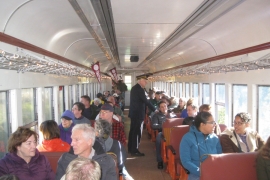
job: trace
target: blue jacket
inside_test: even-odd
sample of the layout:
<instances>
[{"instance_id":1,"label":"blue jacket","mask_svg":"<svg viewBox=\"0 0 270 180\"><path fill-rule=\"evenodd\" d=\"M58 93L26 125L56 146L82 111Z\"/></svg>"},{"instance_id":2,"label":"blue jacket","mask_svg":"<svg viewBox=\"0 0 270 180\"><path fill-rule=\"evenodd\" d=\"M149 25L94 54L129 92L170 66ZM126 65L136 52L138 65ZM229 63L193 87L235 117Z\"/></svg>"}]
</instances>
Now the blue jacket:
<instances>
[{"instance_id":1,"label":"blue jacket","mask_svg":"<svg viewBox=\"0 0 270 180\"><path fill-rule=\"evenodd\" d=\"M187 110L188 109L184 109L181 113L180 118L184 118L188 117Z\"/></svg>"},{"instance_id":2,"label":"blue jacket","mask_svg":"<svg viewBox=\"0 0 270 180\"><path fill-rule=\"evenodd\" d=\"M60 130L60 136L61 140L67 142L69 144L71 144L71 140L72 142L71 138L72 130L75 125L73 122L69 128L65 130L62 125L61 123L59 126L58 126Z\"/></svg>"},{"instance_id":3,"label":"blue jacket","mask_svg":"<svg viewBox=\"0 0 270 180\"><path fill-rule=\"evenodd\" d=\"M181 141L179 151L180 149L180 158L183 165L191 174L196 174L194 175L200 176L200 158L198 157L207 154L221 154L222 152L222 148L220 142L218 138L214 133L210 134L205 137L204 134L197 130L196 126L191 126L189 132L183 136L182 140ZM201 160L202 163L206 158L206 156L202 156L204 157ZM196 137L197 136L199 146L199 150L198 152L198 147ZM200 155L199 154L200 151Z\"/></svg>"}]
</instances>

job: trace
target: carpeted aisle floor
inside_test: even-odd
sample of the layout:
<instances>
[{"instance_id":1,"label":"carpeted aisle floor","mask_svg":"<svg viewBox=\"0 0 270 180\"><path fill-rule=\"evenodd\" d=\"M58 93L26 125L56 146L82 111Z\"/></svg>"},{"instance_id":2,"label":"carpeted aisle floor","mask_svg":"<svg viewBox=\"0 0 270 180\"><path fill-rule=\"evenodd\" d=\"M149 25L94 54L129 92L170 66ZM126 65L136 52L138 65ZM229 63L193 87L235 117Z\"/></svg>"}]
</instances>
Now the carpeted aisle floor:
<instances>
[{"instance_id":1,"label":"carpeted aisle floor","mask_svg":"<svg viewBox=\"0 0 270 180\"><path fill-rule=\"evenodd\" d=\"M136 180L171 180L170 176L164 170L165 168L162 170L157 169L156 155L155 148L155 144L148 139L147 132L144 128L142 138L139 150L144 153L145 153L145 157L131 157L129 153L128 158L126 162L126 166L127 170L132 177ZM130 126L130 119L127 117L128 113L128 109L125 109L125 131L127 139L128 139L128 135Z\"/></svg>"}]
</instances>

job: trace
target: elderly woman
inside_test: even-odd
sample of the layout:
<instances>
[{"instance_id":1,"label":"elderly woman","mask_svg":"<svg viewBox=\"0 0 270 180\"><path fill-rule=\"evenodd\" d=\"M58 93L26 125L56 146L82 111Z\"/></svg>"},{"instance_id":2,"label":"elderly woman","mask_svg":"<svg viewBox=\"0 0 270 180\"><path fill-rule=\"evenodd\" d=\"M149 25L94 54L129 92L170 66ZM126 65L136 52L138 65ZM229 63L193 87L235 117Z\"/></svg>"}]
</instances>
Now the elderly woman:
<instances>
[{"instance_id":1,"label":"elderly woman","mask_svg":"<svg viewBox=\"0 0 270 180\"><path fill-rule=\"evenodd\" d=\"M60 130L60 136L61 140L62 140L68 143L69 144L71 144L71 138L72 130L75 125L73 122L74 117L75 118L73 113L69 110L67 110L62 114L61 119L61 124L58 126Z\"/></svg>"},{"instance_id":2,"label":"elderly woman","mask_svg":"<svg viewBox=\"0 0 270 180\"><path fill-rule=\"evenodd\" d=\"M102 104L101 105L101 100L99 98L95 98L93 104L90 106L91 108L92 113L91 116L90 120L95 120L97 115L99 114Z\"/></svg>"},{"instance_id":3,"label":"elderly woman","mask_svg":"<svg viewBox=\"0 0 270 180\"><path fill-rule=\"evenodd\" d=\"M60 138L60 131L57 124L54 120L49 120L42 122L40 126L40 130L43 135L44 140L43 140L41 145L40 143L37 147L37 149L41 152L59 152L63 151L64 152L68 152L70 148L70 145L66 142L62 141Z\"/></svg>"},{"instance_id":4,"label":"elderly woman","mask_svg":"<svg viewBox=\"0 0 270 180\"><path fill-rule=\"evenodd\" d=\"M55 175L52 169L48 160L45 156L40 154L36 148L38 136L37 133L28 128L20 127L10 136L8 143L8 152L4 158L0 160L0 176L8 174L12 174L16 175L19 179L26 180L54 180Z\"/></svg>"},{"instance_id":5,"label":"elderly woman","mask_svg":"<svg viewBox=\"0 0 270 180\"><path fill-rule=\"evenodd\" d=\"M189 172L188 180L199 180L200 176L200 162L204 161L206 157L204 154L218 154L222 153L222 149L218 137L213 133L215 128L216 124L212 116L209 112L201 112L195 117L194 126L190 126L190 129L188 133L184 135L180 144L180 158L183 165Z\"/></svg>"},{"instance_id":6,"label":"elderly woman","mask_svg":"<svg viewBox=\"0 0 270 180\"><path fill-rule=\"evenodd\" d=\"M257 159L257 166L256 164L257 176L258 180L269 180L270 178L270 137L269 137L266 143L261 149L258 154Z\"/></svg>"},{"instance_id":7,"label":"elderly woman","mask_svg":"<svg viewBox=\"0 0 270 180\"><path fill-rule=\"evenodd\" d=\"M112 126L108 121L104 120L97 120L95 124L95 129L97 138L95 139L98 141L103 145L105 151L108 152L113 152L117 157L118 169L121 170L122 170L124 178L127 180L131 180L133 179L129 174L126 169L124 165L127 156L126 151L124 147L120 142L116 140L111 138L110 135L112 131Z\"/></svg>"},{"instance_id":8,"label":"elderly woman","mask_svg":"<svg viewBox=\"0 0 270 180\"><path fill-rule=\"evenodd\" d=\"M261 148L264 144L264 142L257 132L251 129L250 128L250 124L251 118L249 114L250 113L240 112L242 113L238 113L235 117L234 124L233 122L234 126L235 127L226 129L225 131L221 133L220 141L222 146L223 152L224 153L228 153L247 152L253 152Z\"/></svg>"}]
</instances>

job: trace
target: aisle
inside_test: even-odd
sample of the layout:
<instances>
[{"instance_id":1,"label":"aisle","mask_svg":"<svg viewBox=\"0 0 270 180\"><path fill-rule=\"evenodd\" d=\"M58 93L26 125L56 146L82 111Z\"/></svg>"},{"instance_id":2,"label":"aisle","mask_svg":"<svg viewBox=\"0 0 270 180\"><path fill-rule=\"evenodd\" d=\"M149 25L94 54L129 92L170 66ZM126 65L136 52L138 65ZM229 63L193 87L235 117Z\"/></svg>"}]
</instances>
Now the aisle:
<instances>
[{"instance_id":1,"label":"aisle","mask_svg":"<svg viewBox=\"0 0 270 180\"><path fill-rule=\"evenodd\" d=\"M156 154L154 147L155 149L155 144L148 139L147 132L146 130L143 130L142 141L141 139L140 150L141 152L145 153L145 157L132 157L129 155L126 163L126 167L131 176L136 180L169 180L171 179L169 175L164 170L165 168L162 170L157 169ZM125 125L125 132L128 140L128 136L130 124L130 120L131 119L127 118L128 110L126 109L124 113L126 118Z\"/></svg>"}]
</instances>

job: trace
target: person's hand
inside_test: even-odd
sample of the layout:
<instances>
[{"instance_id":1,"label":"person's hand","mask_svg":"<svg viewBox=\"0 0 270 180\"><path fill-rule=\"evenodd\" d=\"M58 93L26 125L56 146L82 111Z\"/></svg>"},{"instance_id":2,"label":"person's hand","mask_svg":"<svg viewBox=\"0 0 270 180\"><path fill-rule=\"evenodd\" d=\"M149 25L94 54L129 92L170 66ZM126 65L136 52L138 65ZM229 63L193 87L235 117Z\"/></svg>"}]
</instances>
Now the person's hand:
<instances>
[{"instance_id":1,"label":"person's hand","mask_svg":"<svg viewBox=\"0 0 270 180\"><path fill-rule=\"evenodd\" d=\"M155 113L158 113L160 111L156 110L155 109Z\"/></svg>"}]
</instances>

